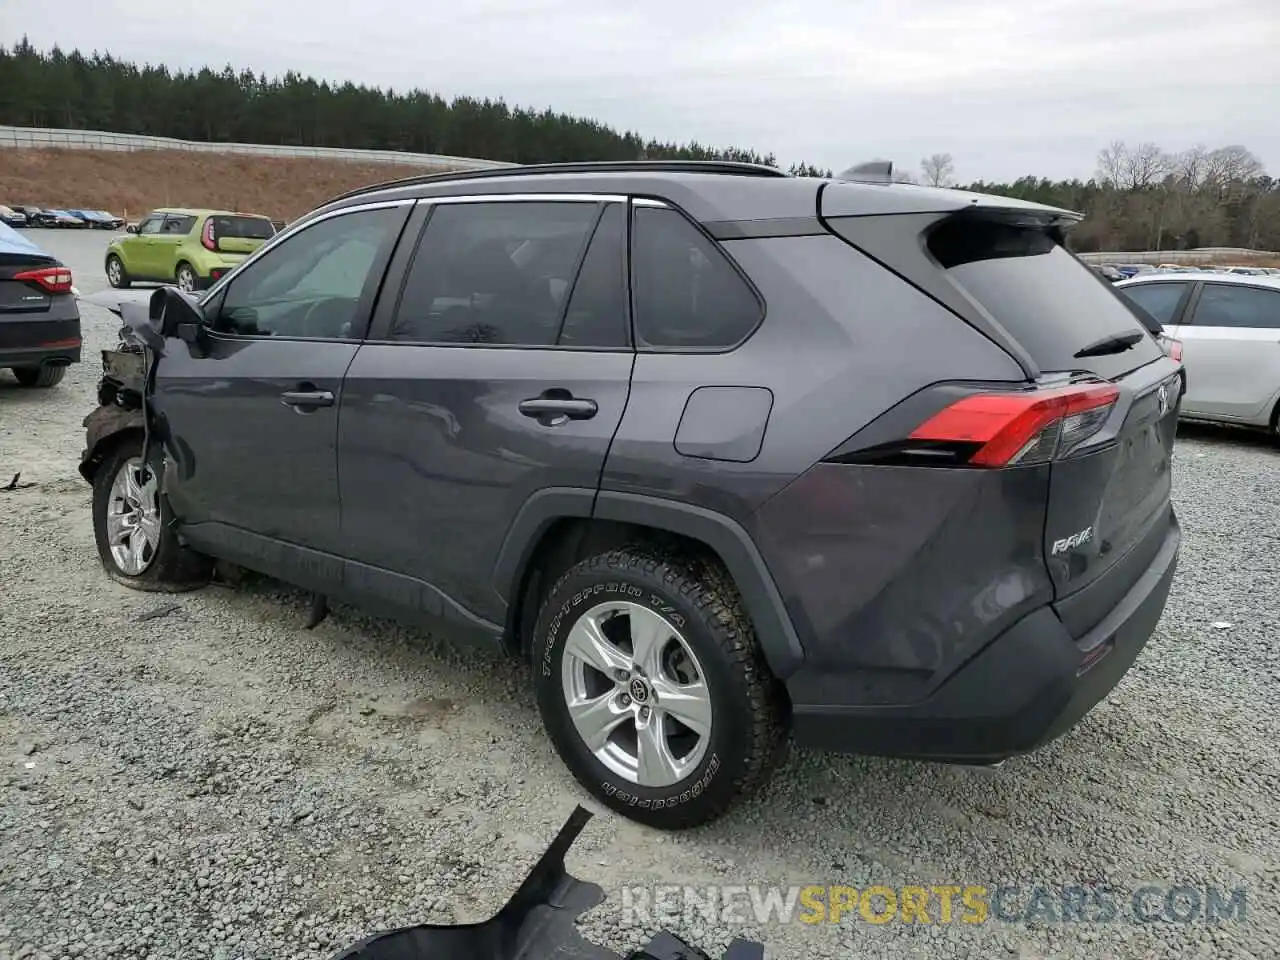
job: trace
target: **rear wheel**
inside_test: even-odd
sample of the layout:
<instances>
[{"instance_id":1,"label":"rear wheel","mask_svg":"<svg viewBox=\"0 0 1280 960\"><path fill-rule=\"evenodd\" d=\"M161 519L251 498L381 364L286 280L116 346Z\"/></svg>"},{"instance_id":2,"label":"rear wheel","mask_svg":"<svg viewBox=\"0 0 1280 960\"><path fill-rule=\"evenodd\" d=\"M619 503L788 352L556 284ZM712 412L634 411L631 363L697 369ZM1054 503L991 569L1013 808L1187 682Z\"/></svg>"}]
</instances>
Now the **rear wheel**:
<instances>
[{"instance_id":1,"label":"rear wheel","mask_svg":"<svg viewBox=\"0 0 1280 960\"><path fill-rule=\"evenodd\" d=\"M176 276L176 282L178 287L185 292L191 293L195 291L197 283L197 277L192 267L188 264L184 262L177 265Z\"/></svg>"},{"instance_id":2,"label":"rear wheel","mask_svg":"<svg viewBox=\"0 0 1280 960\"><path fill-rule=\"evenodd\" d=\"M93 518L95 538L101 562L110 576L118 582L137 590L175 592L198 588L208 582L212 568L212 561L180 544L173 529L167 500L160 491L159 484L163 463L158 451L152 450L144 468L141 437L129 437L120 443L104 460L93 478Z\"/></svg>"},{"instance_id":3,"label":"rear wheel","mask_svg":"<svg viewBox=\"0 0 1280 960\"><path fill-rule=\"evenodd\" d=\"M686 829L717 818L767 780L784 744L783 693L763 662L752 628L728 576L717 564L641 546L611 552L582 561L568 571L546 596L535 629L533 646L536 689L541 715L560 756L580 783L604 804L634 820L663 829Z\"/></svg>"},{"instance_id":4,"label":"rear wheel","mask_svg":"<svg viewBox=\"0 0 1280 960\"><path fill-rule=\"evenodd\" d=\"M129 276L122 262L118 256L111 254L106 261L106 273L109 284L114 288L124 289L129 287L131 283Z\"/></svg>"},{"instance_id":5,"label":"rear wheel","mask_svg":"<svg viewBox=\"0 0 1280 960\"><path fill-rule=\"evenodd\" d=\"M62 381L67 369L65 365L45 365L40 367L14 368L13 372L19 384L24 387L46 388L54 386Z\"/></svg>"}]
</instances>

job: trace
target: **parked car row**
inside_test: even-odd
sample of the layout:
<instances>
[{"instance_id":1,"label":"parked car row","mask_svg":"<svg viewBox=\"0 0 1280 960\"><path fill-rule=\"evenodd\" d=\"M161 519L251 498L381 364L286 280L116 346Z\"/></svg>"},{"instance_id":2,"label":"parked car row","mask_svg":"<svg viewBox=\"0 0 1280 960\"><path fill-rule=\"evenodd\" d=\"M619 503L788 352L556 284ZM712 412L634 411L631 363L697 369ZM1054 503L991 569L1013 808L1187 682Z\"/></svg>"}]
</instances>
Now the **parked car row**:
<instances>
[{"instance_id":1,"label":"parked car row","mask_svg":"<svg viewBox=\"0 0 1280 960\"><path fill-rule=\"evenodd\" d=\"M1280 276L1280 268L1236 265L1195 265L1166 263L1157 265L1145 264L1100 264L1090 265L1093 270L1112 282L1117 282L1141 275L1158 274L1203 273L1221 273L1248 276Z\"/></svg>"},{"instance_id":2,"label":"parked car row","mask_svg":"<svg viewBox=\"0 0 1280 960\"><path fill-rule=\"evenodd\" d=\"M125 226L125 219L104 210L45 208L28 205L0 205L0 222L11 227L71 228L76 229L93 228L119 230Z\"/></svg>"}]
</instances>

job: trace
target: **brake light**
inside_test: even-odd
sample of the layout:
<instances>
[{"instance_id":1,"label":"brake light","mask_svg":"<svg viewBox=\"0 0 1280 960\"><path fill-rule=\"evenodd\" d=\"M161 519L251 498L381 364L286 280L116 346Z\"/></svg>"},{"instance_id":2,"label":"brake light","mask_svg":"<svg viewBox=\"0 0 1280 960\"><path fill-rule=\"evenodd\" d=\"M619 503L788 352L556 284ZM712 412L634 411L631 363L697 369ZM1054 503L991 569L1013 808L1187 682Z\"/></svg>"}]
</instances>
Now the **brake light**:
<instances>
[{"instance_id":1,"label":"brake light","mask_svg":"<svg viewBox=\"0 0 1280 960\"><path fill-rule=\"evenodd\" d=\"M25 271L14 275L12 279L36 284L47 292L55 294L70 293L72 289L72 275L70 269L64 266L57 266Z\"/></svg>"},{"instance_id":2,"label":"brake light","mask_svg":"<svg viewBox=\"0 0 1280 960\"><path fill-rule=\"evenodd\" d=\"M911 433L910 439L967 448L971 451L965 460L968 465L991 468L1044 462L1064 456L1101 428L1119 396L1119 389L1114 384L1099 383L1021 392L979 394L964 397L930 418Z\"/></svg>"},{"instance_id":3,"label":"brake light","mask_svg":"<svg viewBox=\"0 0 1280 960\"><path fill-rule=\"evenodd\" d=\"M1177 362L1181 362L1183 357L1183 346L1181 341L1161 334L1158 339L1163 350L1171 359Z\"/></svg>"},{"instance_id":4,"label":"brake light","mask_svg":"<svg viewBox=\"0 0 1280 960\"><path fill-rule=\"evenodd\" d=\"M202 245L208 250L216 252L216 241L214 235L214 220L211 218L206 221L202 231L201 240Z\"/></svg>"}]
</instances>

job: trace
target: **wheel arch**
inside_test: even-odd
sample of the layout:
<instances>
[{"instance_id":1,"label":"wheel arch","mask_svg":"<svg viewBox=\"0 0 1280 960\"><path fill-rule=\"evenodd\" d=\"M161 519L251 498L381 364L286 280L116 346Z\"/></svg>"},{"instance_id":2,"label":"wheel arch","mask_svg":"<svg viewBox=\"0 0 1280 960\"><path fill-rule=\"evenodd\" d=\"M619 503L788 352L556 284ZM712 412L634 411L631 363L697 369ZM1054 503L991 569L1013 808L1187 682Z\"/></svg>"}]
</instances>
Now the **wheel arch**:
<instances>
[{"instance_id":1,"label":"wheel arch","mask_svg":"<svg viewBox=\"0 0 1280 960\"><path fill-rule=\"evenodd\" d=\"M77 470L88 483L92 484L98 468L118 445L135 436L141 438L145 433L143 411L117 407L99 406L85 418L86 444Z\"/></svg>"},{"instance_id":2,"label":"wheel arch","mask_svg":"<svg viewBox=\"0 0 1280 960\"><path fill-rule=\"evenodd\" d=\"M539 594L579 559L641 540L658 539L717 560L728 571L750 617L769 668L778 679L785 680L804 662L803 649L777 586L762 557L746 530L730 517L699 506L657 497L617 492L555 488L537 492L524 505L507 534L494 569L494 589L507 605L506 644L512 655L527 656Z\"/></svg>"}]
</instances>

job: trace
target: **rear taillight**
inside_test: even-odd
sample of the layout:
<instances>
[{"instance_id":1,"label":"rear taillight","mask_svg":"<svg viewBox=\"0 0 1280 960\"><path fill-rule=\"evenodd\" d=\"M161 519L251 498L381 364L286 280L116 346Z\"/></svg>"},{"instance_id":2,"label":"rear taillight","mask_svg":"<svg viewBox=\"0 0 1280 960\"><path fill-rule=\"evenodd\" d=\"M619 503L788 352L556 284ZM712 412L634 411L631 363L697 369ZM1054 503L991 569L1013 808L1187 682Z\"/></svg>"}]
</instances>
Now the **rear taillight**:
<instances>
[{"instance_id":1,"label":"rear taillight","mask_svg":"<svg viewBox=\"0 0 1280 960\"><path fill-rule=\"evenodd\" d=\"M976 394L964 397L928 419L910 434L910 440L952 452L954 462L988 468L1041 463L1065 456L1102 428L1119 396L1119 388L1106 382L1020 392Z\"/></svg>"},{"instance_id":2,"label":"rear taillight","mask_svg":"<svg viewBox=\"0 0 1280 960\"><path fill-rule=\"evenodd\" d=\"M25 271L14 275L12 279L35 284L47 292L55 294L72 293L72 273L66 266L57 266Z\"/></svg>"},{"instance_id":3,"label":"rear taillight","mask_svg":"<svg viewBox=\"0 0 1280 960\"><path fill-rule=\"evenodd\" d=\"M1163 351L1173 360L1181 363L1183 354L1183 346L1181 341L1167 336L1161 333L1158 337L1159 343Z\"/></svg>"},{"instance_id":4,"label":"rear taillight","mask_svg":"<svg viewBox=\"0 0 1280 960\"><path fill-rule=\"evenodd\" d=\"M216 251L216 242L214 234L214 222L211 217L205 224L201 236L201 242L204 247L211 251Z\"/></svg>"}]
</instances>

